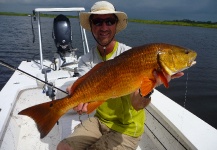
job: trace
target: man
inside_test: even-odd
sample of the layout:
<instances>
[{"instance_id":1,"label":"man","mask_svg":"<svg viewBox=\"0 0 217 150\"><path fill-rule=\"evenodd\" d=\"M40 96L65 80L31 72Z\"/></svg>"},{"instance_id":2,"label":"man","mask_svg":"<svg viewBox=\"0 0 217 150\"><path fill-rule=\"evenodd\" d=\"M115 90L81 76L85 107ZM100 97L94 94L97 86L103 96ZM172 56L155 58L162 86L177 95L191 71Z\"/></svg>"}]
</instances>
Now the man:
<instances>
[{"instance_id":1,"label":"man","mask_svg":"<svg viewBox=\"0 0 217 150\"><path fill-rule=\"evenodd\" d=\"M101 150L118 149L136 149L144 131L145 112L143 108L149 104L151 93L144 97L140 96L139 90L135 91L135 92L125 96L108 100L98 107L94 116L89 119L84 121L76 127L72 135L60 142L57 148L59 150L68 150L97 149ZM97 43L97 47L82 57L79 61L78 70L80 75L83 75L100 62L112 59L127 50L131 48L115 40L115 35L122 30L126 28L127 24L127 16L124 12L116 11L113 5L106 1L99 1L93 5L90 12L84 12L80 14L80 22L84 29L91 31ZM87 107L88 103L83 104L83 103L74 108L79 114L87 112ZM161 84L160 80L155 74L157 82L156 86ZM173 78L183 76L183 73L178 73ZM165 74L169 82L171 77ZM70 86L67 91L70 91Z\"/></svg>"}]
</instances>

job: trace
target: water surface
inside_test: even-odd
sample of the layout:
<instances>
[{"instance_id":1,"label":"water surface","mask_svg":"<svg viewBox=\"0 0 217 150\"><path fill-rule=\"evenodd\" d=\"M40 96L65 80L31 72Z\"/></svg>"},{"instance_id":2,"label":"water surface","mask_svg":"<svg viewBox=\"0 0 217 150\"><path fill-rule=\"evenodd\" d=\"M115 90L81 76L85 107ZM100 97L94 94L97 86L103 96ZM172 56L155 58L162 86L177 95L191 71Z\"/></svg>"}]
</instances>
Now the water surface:
<instances>
[{"instance_id":1,"label":"water surface","mask_svg":"<svg viewBox=\"0 0 217 150\"><path fill-rule=\"evenodd\" d=\"M191 68L185 71L185 76L181 78L172 80L169 89L167 89L163 86L156 88L176 102L207 122L214 127L217 128L217 78L216 79L217 71L217 29L213 29L196 27L172 26L168 25L150 25L135 23L129 23L127 29L119 33L116 37L117 40L130 46L137 46L149 43L163 42L187 47L194 50L198 53L197 60L197 64ZM35 39L35 43L32 42L33 36L30 17L0 16L0 59L17 67L23 60L39 59L38 39L37 30L37 22L34 22ZM51 59L53 58L53 54L56 50L52 36L52 23L53 19L49 18L41 18L42 23L43 52L44 58ZM14 72L4 67L0 66L0 90ZM82 45L75 39L80 37L79 30L76 26L72 25L73 37L73 46L79 48L78 56L82 55ZM95 44L91 34L87 32L88 39L90 48L94 46ZM71 19L71 23L78 23L78 19ZM185 90L187 85L187 91ZM186 91L187 95L185 96Z\"/></svg>"}]
</instances>

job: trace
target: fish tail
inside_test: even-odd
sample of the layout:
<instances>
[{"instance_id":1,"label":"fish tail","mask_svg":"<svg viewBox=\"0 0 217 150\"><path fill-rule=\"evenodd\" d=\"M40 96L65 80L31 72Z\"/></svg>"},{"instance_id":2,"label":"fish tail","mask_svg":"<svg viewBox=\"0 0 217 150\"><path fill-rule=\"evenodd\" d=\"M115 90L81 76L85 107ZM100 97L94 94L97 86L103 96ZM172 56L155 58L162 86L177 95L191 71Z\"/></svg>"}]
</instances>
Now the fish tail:
<instances>
[{"instance_id":1,"label":"fish tail","mask_svg":"<svg viewBox=\"0 0 217 150\"><path fill-rule=\"evenodd\" d=\"M23 110L17 114L21 115L25 115L31 117L36 123L38 130L40 133L40 138L44 138L50 131L58 120L66 111L67 110L63 111L62 109L59 109L57 103L59 101L50 101L52 102L48 102L33 106Z\"/></svg>"}]
</instances>

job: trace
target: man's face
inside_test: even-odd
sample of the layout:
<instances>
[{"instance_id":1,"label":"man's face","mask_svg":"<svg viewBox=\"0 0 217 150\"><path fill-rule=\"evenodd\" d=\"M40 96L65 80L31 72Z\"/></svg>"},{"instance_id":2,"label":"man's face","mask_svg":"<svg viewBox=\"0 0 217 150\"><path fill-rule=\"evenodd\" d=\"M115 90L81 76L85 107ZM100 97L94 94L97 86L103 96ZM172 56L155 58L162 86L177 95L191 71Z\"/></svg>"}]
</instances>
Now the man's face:
<instances>
[{"instance_id":1,"label":"man's face","mask_svg":"<svg viewBox=\"0 0 217 150\"><path fill-rule=\"evenodd\" d=\"M107 14L105 15L94 15L91 20L90 22L91 24L92 32L96 39L101 45L106 45L110 43L116 32L117 20L113 14Z\"/></svg>"}]
</instances>

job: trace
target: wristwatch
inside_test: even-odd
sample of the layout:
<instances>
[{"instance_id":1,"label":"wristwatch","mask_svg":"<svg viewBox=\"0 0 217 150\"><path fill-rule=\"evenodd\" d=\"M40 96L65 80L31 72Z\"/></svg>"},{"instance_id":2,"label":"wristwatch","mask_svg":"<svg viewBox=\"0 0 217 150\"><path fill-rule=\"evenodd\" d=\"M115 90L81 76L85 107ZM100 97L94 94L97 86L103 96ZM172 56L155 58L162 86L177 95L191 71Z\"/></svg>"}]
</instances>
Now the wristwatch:
<instances>
[{"instance_id":1,"label":"wristwatch","mask_svg":"<svg viewBox=\"0 0 217 150\"><path fill-rule=\"evenodd\" d=\"M140 88L139 90L139 93L141 97L147 98L151 98L152 93L153 95L154 90L153 90L146 95L147 96L142 96L140 92Z\"/></svg>"}]
</instances>

